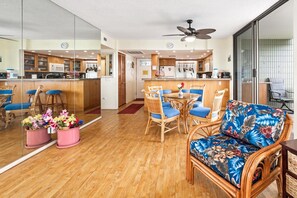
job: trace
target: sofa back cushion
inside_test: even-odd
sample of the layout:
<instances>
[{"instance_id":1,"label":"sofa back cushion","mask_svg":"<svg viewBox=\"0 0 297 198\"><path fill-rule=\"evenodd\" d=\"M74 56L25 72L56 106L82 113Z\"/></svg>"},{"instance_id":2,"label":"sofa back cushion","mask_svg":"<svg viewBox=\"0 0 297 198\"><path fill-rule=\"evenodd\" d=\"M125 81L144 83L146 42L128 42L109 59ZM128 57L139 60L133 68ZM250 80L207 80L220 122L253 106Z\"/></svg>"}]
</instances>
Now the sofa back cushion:
<instances>
[{"instance_id":1,"label":"sofa back cushion","mask_svg":"<svg viewBox=\"0 0 297 198\"><path fill-rule=\"evenodd\" d=\"M276 109L269 106L257 104L249 104L234 100L230 100L227 104L226 112L223 118L222 124L220 129L221 133L240 139L257 147L262 148L270 145L274 143L278 140L281 135L284 126L284 122L286 117L286 112L281 109Z\"/></svg>"}]
</instances>

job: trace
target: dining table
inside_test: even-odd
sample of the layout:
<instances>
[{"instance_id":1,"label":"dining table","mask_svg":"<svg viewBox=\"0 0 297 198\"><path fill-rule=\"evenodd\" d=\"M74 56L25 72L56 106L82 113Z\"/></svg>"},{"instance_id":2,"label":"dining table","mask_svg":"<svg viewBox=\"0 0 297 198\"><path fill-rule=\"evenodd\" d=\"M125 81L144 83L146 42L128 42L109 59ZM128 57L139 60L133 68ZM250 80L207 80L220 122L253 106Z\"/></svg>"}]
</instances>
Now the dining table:
<instances>
[{"instance_id":1,"label":"dining table","mask_svg":"<svg viewBox=\"0 0 297 198\"><path fill-rule=\"evenodd\" d=\"M170 102L172 106L180 111L181 121L183 122L184 130L185 133L188 133L188 126L187 121L189 113L189 111L192 107L193 103L201 96L200 94L188 93L183 93L183 95L181 97L179 93L170 93L168 94L163 94L164 99Z\"/></svg>"}]
</instances>

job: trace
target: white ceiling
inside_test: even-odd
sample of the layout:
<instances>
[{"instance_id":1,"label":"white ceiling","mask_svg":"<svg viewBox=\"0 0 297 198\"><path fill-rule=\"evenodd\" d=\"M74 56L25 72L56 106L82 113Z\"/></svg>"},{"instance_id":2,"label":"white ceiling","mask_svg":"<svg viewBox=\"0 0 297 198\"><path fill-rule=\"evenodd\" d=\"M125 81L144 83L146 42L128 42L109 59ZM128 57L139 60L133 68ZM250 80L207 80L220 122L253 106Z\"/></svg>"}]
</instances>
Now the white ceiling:
<instances>
[{"instance_id":1,"label":"white ceiling","mask_svg":"<svg viewBox=\"0 0 297 198\"><path fill-rule=\"evenodd\" d=\"M76 51L70 50L33 50L27 52L32 52L34 53L46 55L59 57L63 58L67 58L88 59L88 60L91 59L96 60L97 58L97 54L100 53L98 50L74 50Z\"/></svg>"},{"instance_id":2,"label":"white ceiling","mask_svg":"<svg viewBox=\"0 0 297 198\"><path fill-rule=\"evenodd\" d=\"M51 0L82 18L116 39L164 39L163 34L179 33L175 26L187 26L185 19L194 19L193 27L197 29L206 28L214 28L218 31L210 35L214 38L224 38L233 34L276 2L278 0L219 0L189 0L185 1L161 0L151 0L147 1L141 0L84 0L83 2L80 0Z\"/></svg>"}]
</instances>

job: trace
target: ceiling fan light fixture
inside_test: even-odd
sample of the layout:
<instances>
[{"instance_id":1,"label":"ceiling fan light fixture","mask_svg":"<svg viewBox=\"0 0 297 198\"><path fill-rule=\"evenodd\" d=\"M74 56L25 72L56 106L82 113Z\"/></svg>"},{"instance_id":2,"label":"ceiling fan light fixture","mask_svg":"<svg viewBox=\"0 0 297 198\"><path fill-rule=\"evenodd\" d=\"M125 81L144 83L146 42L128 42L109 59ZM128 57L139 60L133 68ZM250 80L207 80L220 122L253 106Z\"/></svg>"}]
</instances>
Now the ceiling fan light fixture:
<instances>
[{"instance_id":1,"label":"ceiling fan light fixture","mask_svg":"<svg viewBox=\"0 0 297 198\"><path fill-rule=\"evenodd\" d=\"M187 36L185 39L186 42L192 42L197 38L193 35L191 36Z\"/></svg>"}]
</instances>

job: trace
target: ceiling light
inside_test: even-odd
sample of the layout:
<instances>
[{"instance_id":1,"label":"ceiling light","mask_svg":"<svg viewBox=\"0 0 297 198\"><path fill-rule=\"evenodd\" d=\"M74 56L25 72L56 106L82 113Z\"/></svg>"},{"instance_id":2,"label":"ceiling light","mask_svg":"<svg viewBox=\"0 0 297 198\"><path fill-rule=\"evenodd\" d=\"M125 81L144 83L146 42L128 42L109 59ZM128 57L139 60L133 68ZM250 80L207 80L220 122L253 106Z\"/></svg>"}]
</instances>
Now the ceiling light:
<instances>
[{"instance_id":1,"label":"ceiling light","mask_svg":"<svg viewBox=\"0 0 297 198\"><path fill-rule=\"evenodd\" d=\"M193 50L189 51L192 53L193 53Z\"/></svg>"},{"instance_id":2,"label":"ceiling light","mask_svg":"<svg viewBox=\"0 0 297 198\"><path fill-rule=\"evenodd\" d=\"M162 58L162 55L159 56Z\"/></svg>"},{"instance_id":3,"label":"ceiling light","mask_svg":"<svg viewBox=\"0 0 297 198\"><path fill-rule=\"evenodd\" d=\"M141 57L144 58L144 56Z\"/></svg>"},{"instance_id":4,"label":"ceiling light","mask_svg":"<svg viewBox=\"0 0 297 198\"><path fill-rule=\"evenodd\" d=\"M51 53L48 53L48 55L51 55Z\"/></svg>"},{"instance_id":5,"label":"ceiling light","mask_svg":"<svg viewBox=\"0 0 297 198\"><path fill-rule=\"evenodd\" d=\"M48 52L51 52L51 50L48 50Z\"/></svg>"},{"instance_id":6,"label":"ceiling light","mask_svg":"<svg viewBox=\"0 0 297 198\"><path fill-rule=\"evenodd\" d=\"M76 57L79 57L79 55L76 55Z\"/></svg>"},{"instance_id":7,"label":"ceiling light","mask_svg":"<svg viewBox=\"0 0 297 198\"><path fill-rule=\"evenodd\" d=\"M189 55L186 56L189 58Z\"/></svg>"},{"instance_id":8,"label":"ceiling light","mask_svg":"<svg viewBox=\"0 0 297 198\"><path fill-rule=\"evenodd\" d=\"M70 51L65 51L67 53Z\"/></svg>"},{"instance_id":9,"label":"ceiling light","mask_svg":"<svg viewBox=\"0 0 297 198\"><path fill-rule=\"evenodd\" d=\"M174 53L177 51L173 50L173 54Z\"/></svg>"},{"instance_id":10,"label":"ceiling light","mask_svg":"<svg viewBox=\"0 0 297 198\"><path fill-rule=\"evenodd\" d=\"M85 53L88 51L84 50Z\"/></svg>"},{"instance_id":11,"label":"ceiling light","mask_svg":"<svg viewBox=\"0 0 297 198\"><path fill-rule=\"evenodd\" d=\"M63 57L61 54L60 57Z\"/></svg>"},{"instance_id":12,"label":"ceiling light","mask_svg":"<svg viewBox=\"0 0 297 198\"><path fill-rule=\"evenodd\" d=\"M210 50L207 50L207 52L210 52Z\"/></svg>"},{"instance_id":13,"label":"ceiling light","mask_svg":"<svg viewBox=\"0 0 297 198\"><path fill-rule=\"evenodd\" d=\"M186 42L192 42L197 38L194 36L187 36L185 39Z\"/></svg>"},{"instance_id":14,"label":"ceiling light","mask_svg":"<svg viewBox=\"0 0 297 198\"><path fill-rule=\"evenodd\" d=\"M31 52L35 52L33 49Z\"/></svg>"},{"instance_id":15,"label":"ceiling light","mask_svg":"<svg viewBox=\"0 0 297 198\"><path fill-rule=\"evenodd\" d=\"M158 53L160 51L157 50L154 52Z\"/></svg>"},{"instance_id":16,"label":"ceiling light","mask_svg":"<svg viewBox=\"0 0 297 198\"><path fill-rule=\"evenodd\" d=\"M203 55L206 55L206 53L203 53Z\"/></svg>"},{"instance_id":17,"label":"ceiling light","mask_svg":"<svg viewBox=\"0 0 297 198\"><path fill-rule=\"evenodd\" d=\"M90 53L93 55L94 55L94 52Z\"/></svg>"}]
</instances>

